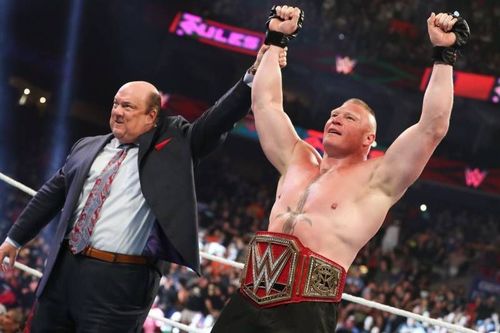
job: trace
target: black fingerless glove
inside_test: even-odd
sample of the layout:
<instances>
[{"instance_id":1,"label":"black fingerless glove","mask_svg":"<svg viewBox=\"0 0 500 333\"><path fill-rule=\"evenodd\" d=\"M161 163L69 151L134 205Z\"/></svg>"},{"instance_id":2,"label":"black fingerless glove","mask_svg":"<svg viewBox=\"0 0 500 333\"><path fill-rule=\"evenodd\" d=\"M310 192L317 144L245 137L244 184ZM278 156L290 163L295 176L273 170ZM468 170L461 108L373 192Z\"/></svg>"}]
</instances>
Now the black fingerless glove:
<instances>
[{"instance_id":1,"label":"black fingerless glove","mask_svg":"<svg viewBox=\"0 0 500 333\"><path fill-rule=\"evenodd\" d=\"M297 28L292 35L286 35L280 32L273 31L269 30L269 24L272 19L276 18L281 19L276 13L276 6L272 6L269 17L266 23L266 36L264 44L269 45L274 45L283 48L287 46L289 41L297 36L302 27L304 18L304 12L302 9L297 23Z\"/></svg>"},{"instance_id":2,"label":"black fingerless glove","mask_svg":"<svg viewBox=\"0 0 500 333\"><path fill-rule=\"evenodd\" d=\"M466 21L462 17L453 15L457 18L457 22L452 27L451 31L455 33L456 41L453 45L448 47L436 46L433 49L433 59L434 63L442 63L450 65L454 65L456 61L457 57L458 50L467 43L470 37L470 30L468 25Z\"/></svg>"}]
</instances>

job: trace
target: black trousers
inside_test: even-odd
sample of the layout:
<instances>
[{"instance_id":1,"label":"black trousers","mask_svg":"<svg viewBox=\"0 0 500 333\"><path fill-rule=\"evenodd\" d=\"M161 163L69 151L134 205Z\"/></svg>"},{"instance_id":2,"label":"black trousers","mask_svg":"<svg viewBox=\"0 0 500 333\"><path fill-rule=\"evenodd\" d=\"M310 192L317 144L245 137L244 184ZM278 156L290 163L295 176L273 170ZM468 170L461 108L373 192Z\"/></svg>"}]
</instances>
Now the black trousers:
<instances>
[{"instance_id":1,"label":"black trousers","mask_svg":"<svg viewBox=\"0 0 500 333\"><path fill-rule=\"evenodd\" d=\"M35 333L42 332L75 332L79 333L88 332L111 333L140 332L144 321L148 313L159 287L160 274L154 267L146 265L123 264L109 263L79 255L75 256L66 248L62 248L49 280L42 294L35 305L31 328L31 332Z\"/></svg>"},{"instance_id":2,"label":"black trousers","mask_svg":"<svg viewBox=\"0 0 500 333\"><path fill-rule=\"evenodd\" d=\"M230 300L223 310L220 316L211 332L214 333L253 333L257 332L262 333L329 333L334 333L336 327L338 303L312 302L307 302L287 304L265 309L256 306L238 291Z\"/></svg>"}]
</instances>

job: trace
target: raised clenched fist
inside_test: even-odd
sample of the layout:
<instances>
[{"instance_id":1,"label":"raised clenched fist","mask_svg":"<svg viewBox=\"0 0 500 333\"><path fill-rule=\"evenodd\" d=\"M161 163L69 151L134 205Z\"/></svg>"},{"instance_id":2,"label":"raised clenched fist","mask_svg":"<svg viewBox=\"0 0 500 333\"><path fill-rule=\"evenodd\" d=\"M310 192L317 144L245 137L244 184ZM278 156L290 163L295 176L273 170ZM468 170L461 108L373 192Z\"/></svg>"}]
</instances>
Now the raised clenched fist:
<instances>
[{"instance_id":1,"label":"raised clenched fist","mask_svg":"<svg viewBox=\"0 0 500 333\"><path fill-rule=\"evenodd\" d=\"M451 31L454 25L457 21L457 18L455 16L445 13L440 13L438 14L432 13L427 21L429 35L431 43L435 46L449 47L455 44L456 38L455 33Z\"/></svg>"},{"instance_id":2,"label":"raised clenched fist","mask_svg":"<svg viewBox=\"0 0 500 333\"><path fill-rule=\"evenodd\" d=\"M285 5L283 6L275 6L276 14L277 18L273 18L269 23L269 30L273 31L280 32L286 35L290 35L294 33L298 28L298 22L300 17L301 11L298 7L290 7Z\"/></svg>"}]
</instances>

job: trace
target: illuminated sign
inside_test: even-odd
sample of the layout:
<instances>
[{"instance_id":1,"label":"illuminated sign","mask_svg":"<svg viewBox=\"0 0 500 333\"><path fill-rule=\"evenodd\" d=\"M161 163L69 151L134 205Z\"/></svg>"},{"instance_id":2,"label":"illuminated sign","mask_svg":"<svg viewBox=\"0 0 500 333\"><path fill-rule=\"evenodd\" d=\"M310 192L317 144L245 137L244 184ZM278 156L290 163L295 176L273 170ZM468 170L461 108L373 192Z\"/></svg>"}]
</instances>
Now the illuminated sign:
<instances>
[{"instance_id":1,"label":"illuminated sign","mask_svg":"<svg viewBox=\"0 0 500 333\"><path fill-rule=\"evenodd\" d=\"M491 101L494 103L500 103L500 76L497 80L496 85L492 92Z\"/></svg>"},{"instance_id":2,"label":"illuminated sign","mask_svg":"<svg viewBox=\"0 0 500 333\"><path fill-rule=\"evenodd\" d=\"M356 60L352 59L348 57L344 57L336 56L336 65L335 63L336 72L340 74L348 74L352 73L356 64Z\"/></svg>"},{"instance_id":3,"label":"illuminated sign","mask_svg":"<svg viewBox=\"0 0 500 333\"><path fill-rule=\"evenodd\" d=\"M306 142L310 144L317 150L322 153L324 151L323 144L323 133L319 131L313 130L306 130L304 135L300 137Z\"/></svg>"},{"instance_id":4,"label":"illuminated sign","mask_svg":"<svg viewBox=\"0 0 500 333\"><path fill-rule=\"evenodd\" d=\"M466 185L471 187L478 188L484 180L486 178L487 172L485 171L481 171L480 169L476 168L473 169L467 168L465 170L465 181Z\"/></svg>"},{"instance_id":5,"label":"illuminated sign","mask_svg":"<svg viewBox=\"0 0 500 333\"><path fill-rule=\"evenodd\" d=\"M193 37L204 43L234 51L252 55L256 54L264 39L264 34L228 25L205 19L199 16L192 14L179 12L175 17L170 26L169 31L179 36L186 36Z\"/></svg>"},{"instance_id":6,"label":"illuminated sign","mask_svg":"<svg viewBox=\"0 0 500 333\"><path fill-rule=\"evenodd\" d=\"M489 100L495 102L494 86L497 81L497 87L500 83L498 79L493 76L470 73L459 71L454 71L454 94L458 96L475 99L486 101ZM429 81L432 70L431 68L426 68L421 81L420 90L424 91Z\"/></svg>"}]
</instances>

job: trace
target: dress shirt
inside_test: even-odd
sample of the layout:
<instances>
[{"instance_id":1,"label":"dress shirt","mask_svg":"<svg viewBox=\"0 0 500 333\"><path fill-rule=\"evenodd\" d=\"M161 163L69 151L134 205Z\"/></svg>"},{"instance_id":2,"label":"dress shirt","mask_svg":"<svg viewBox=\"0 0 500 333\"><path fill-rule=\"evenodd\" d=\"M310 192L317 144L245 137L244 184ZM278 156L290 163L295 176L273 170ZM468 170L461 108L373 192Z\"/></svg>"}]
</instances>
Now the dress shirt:
<instances>
[{"instance_id":1,"label":"dress shirt","mask_svg":"<svg viewBox=\"0 0 500 333\"><path fill-rule=\"evenodd\" d=\"M154 223L155 218L141 191L138 166L138 146L129 149L126 157L123 161L112 183L110 192L101 209L100 216L95 225L90 240L90 246L101 250L118 253L137 255L142 254ZM79 198L78 203L69 225L68 234L81 213L90 192L98 176L111 159L120 149L118 140L114 137L102 150L93 162Z\"/></svg>"},{"instance_id":2,"label":"dress shirt","mask_svg":"<svg viewBox=\"0 0 500 333\"><path fill-rule=\"evenodd\" d=\"M160 252L158 244L154 243L154 248L145 247L153 227L155 218L141 191L140 186L138 167L138 148L131 148L122 164L112 184L111 191L101 210L101 216L97 221L90 240L90 245L95 248L112 252L128 254L142 254L155 255ZM81 212L97 177L105 166L119 149L119 141L114 137L101 151L93 163L80 195L77 207L71 218L67 232L66 238ZM251 88L254 75L247 70L242 81ZM18 249L22 246L8 236L5 241ZM159 233L156 229L153 236Z\"/></svg>"}]
</instances>

